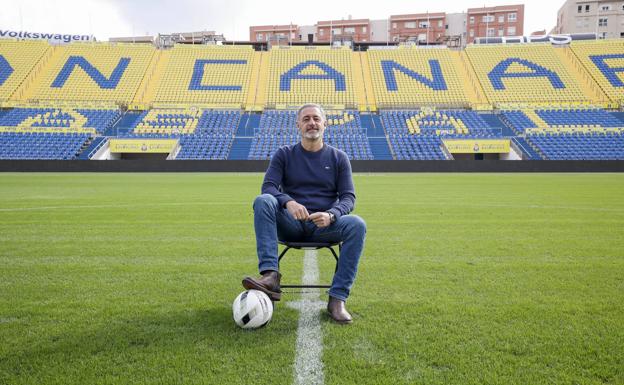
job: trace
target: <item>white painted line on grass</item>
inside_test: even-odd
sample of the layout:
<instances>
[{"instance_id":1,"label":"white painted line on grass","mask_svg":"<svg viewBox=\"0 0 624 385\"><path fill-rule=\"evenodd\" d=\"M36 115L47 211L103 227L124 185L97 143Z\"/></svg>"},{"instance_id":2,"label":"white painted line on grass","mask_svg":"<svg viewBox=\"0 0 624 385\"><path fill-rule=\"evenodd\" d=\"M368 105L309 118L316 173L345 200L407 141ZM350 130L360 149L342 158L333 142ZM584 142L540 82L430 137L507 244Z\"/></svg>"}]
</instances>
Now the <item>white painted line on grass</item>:
<instances>
[{"instance_id":1,"label":"white painted line on grass","mask_svg":"<svg viewBox=\"0 0 624 385\"><path fill-rule=\"evenodd\" d=\"M60 210L67 209L97 209L120 208L154 207L169 206L199 206L204 205L209 206L213 206L217 205L222 206L226 204L229 205L247 205L247 203L217 202L161 202L163 203L141 204L109 204L87 205L74 205L52 206L21 207L11 208L0 208L0 212L38 211Z\"/></svg>"},{"instance_id":2,"label":"white painted line on grass","mask_svg":"<svg viewBox=\"0 0 624 385\"><path fill-rule=\"evenodd\" d=\"M300 314L297 333L296 352L294 367L294 385L320 385L324 384L324 378L322 356L323 345L322 344L322 334L320 320L320 313L326 304L319 300L320 289L305 289L299 301L287 303L289 307L299 310ZM306 250L304 256L304 270L302 279L303 285L311 285L318 284L319 278L319 273L316 250Z\"/></svg>"}]
</instances>

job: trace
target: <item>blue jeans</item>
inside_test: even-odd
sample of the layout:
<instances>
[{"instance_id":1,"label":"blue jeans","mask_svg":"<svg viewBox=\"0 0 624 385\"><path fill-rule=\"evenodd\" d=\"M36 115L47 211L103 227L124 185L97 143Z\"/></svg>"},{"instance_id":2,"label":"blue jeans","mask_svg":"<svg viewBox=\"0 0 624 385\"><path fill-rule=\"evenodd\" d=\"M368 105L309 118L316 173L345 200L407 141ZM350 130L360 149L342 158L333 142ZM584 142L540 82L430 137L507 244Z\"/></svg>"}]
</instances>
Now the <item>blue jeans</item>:
<instances>
[{"instance_id":1,"label":"blue jeans","mask_svg":"<svg viewBox=\"0 0 624 385\"><path fill-rule=\"evenodd\" d=\"M278 271L278 239L284 241L317 242L343 242L339 257L338 266L329 291L330 296L343 300L347 299L356 276L359 260L363 249L366 232L366 224L361 218L355 215L343 215L328 227L320 228L310 221L301 221L294 219L288 211L280 206L276 198L269 194L262 194L256 198L253 205L254 213L254 223L260 272L271 270Z\"/></svg>"}]
</instances>

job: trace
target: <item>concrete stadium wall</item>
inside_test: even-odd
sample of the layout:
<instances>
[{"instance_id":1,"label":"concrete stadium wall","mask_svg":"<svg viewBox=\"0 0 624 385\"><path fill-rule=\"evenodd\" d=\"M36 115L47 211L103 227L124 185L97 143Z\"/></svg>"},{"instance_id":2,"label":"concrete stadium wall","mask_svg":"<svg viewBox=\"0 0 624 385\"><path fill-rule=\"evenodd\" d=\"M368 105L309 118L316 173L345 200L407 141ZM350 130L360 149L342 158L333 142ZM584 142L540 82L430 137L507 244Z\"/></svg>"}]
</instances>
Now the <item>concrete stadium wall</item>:
<instances>
[{"instance_id":1,"label":"concrete stadium wall","mask_svg":"<svg viewBox=\"0 0 624 385\"><path fill-rule=\"evenodd\" d=\"M121 160L99 161L77 160L72 161L60 160L0 160L0 172L264 172L268 166L268 161L198 160L177 160L173 161L159 160ZM353 172L624 172L624 161L510 161L494 160L472 161L408 161L394 160L390 161L352 161Z\"/></svg>"}]
</instances>

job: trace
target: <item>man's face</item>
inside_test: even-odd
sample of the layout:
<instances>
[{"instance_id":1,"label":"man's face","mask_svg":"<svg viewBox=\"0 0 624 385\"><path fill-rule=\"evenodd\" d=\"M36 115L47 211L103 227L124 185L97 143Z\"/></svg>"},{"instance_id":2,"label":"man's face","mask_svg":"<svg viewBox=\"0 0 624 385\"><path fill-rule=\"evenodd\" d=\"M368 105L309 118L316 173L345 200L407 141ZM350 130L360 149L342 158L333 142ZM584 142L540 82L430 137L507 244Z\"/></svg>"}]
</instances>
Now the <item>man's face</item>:
<instances>
[{"instance_id":1,"label":"man's face","mask_svg":"<svg viewBox=\"0 0 624 385\"><path fill-rule=\"evenodd\" d=\"M319 109L315 107L307 107L300 112L296 125L302 137L307 139L314 140L322 139L324 131L326 127L326 121L323 117Z\"/></svg>"}]
</instances>

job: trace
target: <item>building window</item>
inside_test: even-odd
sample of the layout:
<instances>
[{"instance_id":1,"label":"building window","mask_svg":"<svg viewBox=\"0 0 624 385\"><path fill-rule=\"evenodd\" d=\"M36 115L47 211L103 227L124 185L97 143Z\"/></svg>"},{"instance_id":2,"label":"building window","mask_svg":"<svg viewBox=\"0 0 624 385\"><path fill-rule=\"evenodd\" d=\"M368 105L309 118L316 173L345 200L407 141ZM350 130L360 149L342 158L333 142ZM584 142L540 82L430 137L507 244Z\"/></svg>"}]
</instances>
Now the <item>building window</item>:
<instances>
[{"instance_id":1,"label":"building window","mask_svg":"<svg viewBox=\"0 0 624 385\"><path fill-rule=\"evenodd\" d=\"M470 24L474 24L475 20L474 16L470 16Z\"/></svg>"},{"instance_id":2,"label":"building window","mask_svg":"<svg viewBox=\"0 0 624 385\"><path fill-rule=\"evenodd\" d=\"M438 27L441 27L439 28L443 27L443 20L439 20L438 23Z\"/></svg>"},{"instance_id":3,"label":"building window","mask_svg":"<svg viewBox=\"0 0 624 385\"><path fill-rule=\"evenodd\" d=\"M429 28L429 22L424 21L420 21L422 22L419 22L419 28Z\"/></svg>"},{"instance_id":4,"label":"building window","mask_svg":"<svg viewBox=\"0 0 624 385\"><path fill-rule=\"evenodd\" d=\"M319 36L324 36L324 31L326 30L322 29L319 29Z\"/></svg>"},{"instance_id":5,"label":"building window","mask_svg":"<svg viewBox=\"0 0 624 385\"><path fill-rule=\"evenodd\" d=\"M487 37L494 37L495 35L495 29L493 28L488 28L487 31Z\"/></svg>"},{"instance_id":6,"label":"building window","mask_svg":"<svg viewBox=\"0 0 624 385\"><path fill-rule=\"evenodd\" d=\"M582 13L582 9L583 7L582 5L578 5L578 9L577 7L578 12L576 13Z\"/></svg>"},{"instance_id":7,"label":"building window","mask_svg":"<svg viewBox=\"0 0 624 385\"><path fill-rule=\"evenodd\" d=\"M601 27L606 27L608 22L608 18L599 18L598 22L598 26Z\"/></svg>"},{"instance_id":8,"label":"building window","mask_svg":"<svg viewBox=\"0 0 624 385\"><path fill-rule=\"evenodd\" d=\"M602 5L601 7L601 11L610 11L610 5Z\"/></svg>"},{"instance_id":9,"label":"building window","mask_svg":"<svg viewBox=\"0 0 624 385\"><path fill-rule=\"evenodd\" d=\"M397 29L397 23L395 22L392 23L392 28L395 29Z\"/></svg>"},{"instance_id":10,"label":"building window","mask_svg":"<svg viewBox=\"0 0 624 385\"><path fill-rule=\"evenodd\" d=\"M332 35L337 35L341 34L341 28L333 28L332 31Z\"/></svg>"},{"instance_id":11,"label":"building window","mask_svg":"<svg viewBox=\"0 0 624 385\"><path fill-rule=\"evenodd\" d=\"M590 5L585 5L585 11L587 14L590 10Z\"/></svg>"},{"instance_id":12,"label":"building window","mask_svg":"<svg viewBox=\"0 0 624 385\"><path fill-rule=\"evenodd\" d=\"M487 16L483 16L482 21L483 22L489 23L490 22L494 22L494 15L485 15Z\"/></svg>"},{"instance_id":13,"label":"building window","mask_svg":"<svg viewBox=\"0 0 624 385\"><path fill-rule=\"evenodd\" d=\"M602 39L606 39L607 35L607 32L602 32L600 33L599 34L599 38Z\"/></svg>"},{"instance_id":14,"label":"building window","mask_svg":"<svg viewBox=\"0 0 624 385\"><path fill-rule=\"evenodd\" d=\"M362 33L367 33L367 28L368 27L364 26L362 28Z\"/></svg>"},{"instance_id":15,"label":"building window","mask_svg":"<svg viewBox=\"0 0 624 385\"><path fill-rule=\"evenodd\" d=\"M257 33L256 40L259 41L263 41L264 37L262 33Z\"/></svg>"},{"instance_id":16,"label":"building window","mask_svg":"<svg viewBox=\"0 0 624 385\"><path fill-rule=\"evenodd\" d=\"M504 23L504 15L499 15L498 20L499 23Z\"/></svg>"},{"instance_id":17,"label":"building window","mask_svg":"<svg viewBox=\"0 0 624 385\"><path fill-rule=\"evenodd\" d=\"M414 21L410 22L405 22L404 25L405 28L416 28L416 22Z\"/></svg>"},{"instance_id":18,"label":"building window","mask_svg":"<svg viewBox=\"0 0 624 385\"><path fill-rule=\"evenodd\" d=\"M621 38L624 37L624 32L620 32L620 36Z\"/></svg>"},{"instance_id":19,"label":"building window","mask_svg":"<svg viewBox=\"0 0 624 385\"><path fill-rule=\"evenodd\" d=\"M345 27L344 29L344 33L347 34L355 34L355 27Z\"/></svg>"},{"instance_id":20,"label":"building window","mask_svg":"<svg viewBox=\"0 0 624 385\"><path fill-rule=\"evenodd\" d=\"M500 37L504 36L504 29L499 29L498 32L498 36Z\"/></svg>"},{"instance_id":21,"label":"building window","mask_svg":"<svg viewBox=\"0 0 624 385\"><path fill-rule=\"evenodd\" d=\"M507 35L510 36L515 36L516 34L516 28L515 26L511 26L509 27L508 27L507 31Z\"/></svg>"},{"instance_id":22,"label":"building window","mask_svg":"<svg viewBox=\"0 0 624 385\"><path fill-rule=\"evenodd\" d=\"M471 38L474 37L474 31L475 30L471 29L470 28L469 35Z\"/></svg>"},{"instance_id":23,"label":"building window","mask_svg":"<svg viewBox=\"0 0 624 385\"><path fill-rule=\"evenodd\" d=\"M515 22L517 19L517 13L513 12L515 13L509 13L508 16L508 21L511 22Z\"/></svg>"}]
</instances>

